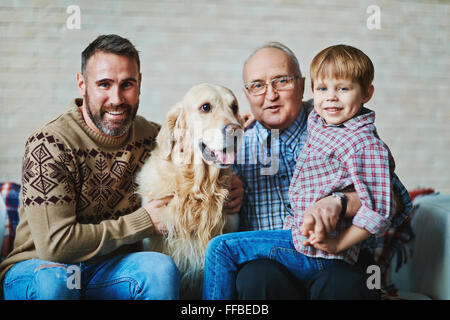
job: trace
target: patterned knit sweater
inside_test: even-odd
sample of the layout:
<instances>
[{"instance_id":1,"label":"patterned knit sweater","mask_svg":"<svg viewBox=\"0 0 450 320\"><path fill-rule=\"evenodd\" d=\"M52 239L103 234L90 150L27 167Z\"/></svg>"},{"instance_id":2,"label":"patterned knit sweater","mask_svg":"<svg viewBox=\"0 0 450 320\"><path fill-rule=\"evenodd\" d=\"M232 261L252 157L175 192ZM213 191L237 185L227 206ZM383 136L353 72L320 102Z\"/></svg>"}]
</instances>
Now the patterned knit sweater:
<instances>
[{"instance_id":1,"label":"patterned knit sweater","mask_svg":"<svg viewBox=\"0 0 450 320\"><path fill-rule=\"evenodd\" d=\"M74 263L86 261L97 262L112 256L136 251L141 248L141 240L151 235L154 229L149 216L145 209L141 208L141 199L135 192L135 174L143 165L154 145L159 126L137 115L128 135L118 138L107 137L96 133L86 125L81 114L82 99L74 99L68 110L36 131L27 141L23 160L22 175L21 205L19 211L20 222L18 226L13 250L0 266L0 278L1 280L12 265L20 261L35 258L64 263Z\"/></svg>"}]
</instances>

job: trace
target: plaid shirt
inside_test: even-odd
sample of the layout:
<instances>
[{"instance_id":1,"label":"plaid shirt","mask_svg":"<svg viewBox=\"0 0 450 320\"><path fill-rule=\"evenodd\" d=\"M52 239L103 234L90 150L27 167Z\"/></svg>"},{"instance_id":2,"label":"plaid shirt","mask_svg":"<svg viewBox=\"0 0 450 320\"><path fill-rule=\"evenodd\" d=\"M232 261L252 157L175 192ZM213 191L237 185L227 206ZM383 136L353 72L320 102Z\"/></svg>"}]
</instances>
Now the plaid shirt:
<instances>
[{"instance_id":1,"label":"plaid shirt","mask_svg":"<svg viewBox=\"0 0 450 320\"><path fill-rule=\"evenodd\" d=\"M292 214L288 193L290 182L293 175L296 161L307 138L307 116L312 108L310 104L305 103L297 119L287 128L281 131L277 130L267 130L258 121L245 131L244 140L239 149L233 169L242 181L245 190L244 199L240 215L240 230L283 230L285 216Z\"/></svg>"},{"instance_id":2,"label":"plaid shirt","mask_svg":"<svg viewBox=\"0 0 450 320\"><path fill-rule=\"evenodd\" d=\"M292 125L279 133L279 141L270 138L273 132L264 128L260 123L256 122L245 132L244 141L239 150L233 169L242 181L245 191L243 204L240 213L240 227L241 231L250 230L278 230L283 229L285 217L292 215L291 205L288 194L290 183L294 173L295 165L307 138L307 123L308 115L312 109L312 99L304 104L299 116ZM392 227L396 227L402 224L408 217L412 206L409 194L394 172L392 179L394 190L401 200L404 210L396 214L392 222ZM272 148L279 153L278 165L278 172L272 175L261 175L261 168L269 167L271 163L262 164L257 158L266 162L266 157L262 156L261 151L270 154ZM381 245L382 239L371 237L363 242L362 246L374 250ZM266 142L272 140L270 144Z\"/></svg>"},{"instance_id":3,"label":"plaid shirt","mask_svg":"<svg viewBox=\"0 0 450 320\"><path fill-rule=\"evenodd\" d=\"M353 219L341 219L336 226L335 234L339 234L352 225L362 228L377 236L381 236L389 229L395 208L395 202L392 193L392 180L395 164L388 147L379 139L374 125L375 115L373 111L363 108L362 114L339 125L327 125L323 119L313 110L310 114L308 120L308 139L306 145L299 157L289 191L289 196L294 214L286 218L285 229L292 229L292 234L295 246L299 252L309 256L330 259L341 259L354 264L358 257L360 246L356 245L338 254L331 254L316 249L311 246L304 247L301 243L307 239L299 232L305 210L315 202L335 191L341 191L348 187L353 186L359 197L362 205Z\"/></svg>"}]
</instances>

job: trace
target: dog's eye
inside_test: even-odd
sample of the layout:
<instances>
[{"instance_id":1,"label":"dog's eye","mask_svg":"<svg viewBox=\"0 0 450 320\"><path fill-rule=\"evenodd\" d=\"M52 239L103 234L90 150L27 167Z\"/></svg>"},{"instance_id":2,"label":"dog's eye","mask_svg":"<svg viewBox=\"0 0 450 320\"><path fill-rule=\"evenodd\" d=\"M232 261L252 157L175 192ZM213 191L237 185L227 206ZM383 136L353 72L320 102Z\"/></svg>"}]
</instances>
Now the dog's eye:
<instances>
[{"instance_id":1,"label":"dog's eye","mask_svg":"<svg viewBox=\"0 0 450 320\"><path fill-rule=\"evenodd\" d=\"M206 104L203 104L200 108L201 111L205 113L207 113L211 111L211 105L208 103L204 103Z\"/></svg>"},{"instance_id":2,"label":"dog's eye","mask_svg":"<svg viewBox=\"0 0 450 320\"><path fill-rule=\"evenodd\" d=\"M238 112L238 108L237 104L233 104L231 107L231 108L233 112L233 114L236 114Z\"/></svg>"}]
</instances>

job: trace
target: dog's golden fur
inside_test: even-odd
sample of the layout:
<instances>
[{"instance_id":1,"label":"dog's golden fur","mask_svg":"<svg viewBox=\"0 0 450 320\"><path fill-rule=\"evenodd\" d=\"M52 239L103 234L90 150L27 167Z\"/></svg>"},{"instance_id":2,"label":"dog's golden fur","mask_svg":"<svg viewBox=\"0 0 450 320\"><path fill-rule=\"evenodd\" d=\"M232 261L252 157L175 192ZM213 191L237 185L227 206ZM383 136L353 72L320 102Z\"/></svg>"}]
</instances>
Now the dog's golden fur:
<instances>
[{"instance_id":1,"label":"dog's golden fur","mask_svg":"<svg viewBox=\"0 0 450 320\"><path fill-rule=\"evenodd\" d=\"M236 231L226 229L226 221L229 217L223 214L223 205L229 193L231 169L223 160L230 161L229 152L221 152L226 149L230 151L225 139L225 127L241 128L243 122L237 110L237 100L230 90L223 87L207 84L202 84L191 88L181 101L170 109L157 137L157 145L137 177L138 193L147 200L158 199L171 195L174 199L163 209L168 232L166 237L155 235L146 243L147 249L162 252L171 256L181 272L182 290L182 297L199 297L201 290L205 248L210 239L226 231ZM221 155L214 158L215 153Z\"/></svg>"}]
</instances>

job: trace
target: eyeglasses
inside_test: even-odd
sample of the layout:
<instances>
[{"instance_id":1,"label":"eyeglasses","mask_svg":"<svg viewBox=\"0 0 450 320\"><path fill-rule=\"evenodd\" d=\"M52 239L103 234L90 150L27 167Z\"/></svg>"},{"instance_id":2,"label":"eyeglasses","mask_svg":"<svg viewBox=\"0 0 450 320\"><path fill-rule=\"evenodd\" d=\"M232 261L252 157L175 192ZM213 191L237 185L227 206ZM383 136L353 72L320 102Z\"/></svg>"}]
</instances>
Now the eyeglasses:
<instances>
[{"instance_id":1,"label":"eyeglasses","mask_svg":"<svg viewBox=\"0 0 450 320\"><path fill-rule=\"evenodd\" d=\"M267 85L271 84L273 88L279 91L292 89L294 86L294 80L301 78L298 76L283 76L272 79L270 82L260 81L255 81L244 85L245 89L252 95L261 95L267 92Z\"/></svg>"}]
</instances>

